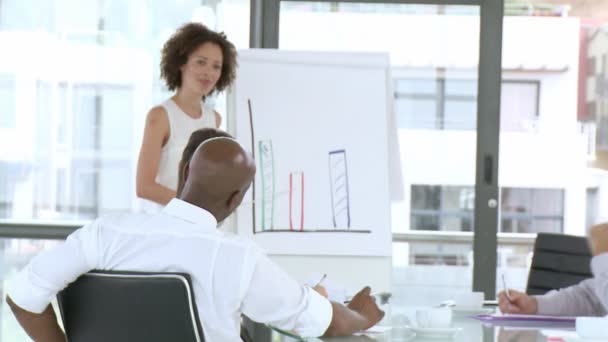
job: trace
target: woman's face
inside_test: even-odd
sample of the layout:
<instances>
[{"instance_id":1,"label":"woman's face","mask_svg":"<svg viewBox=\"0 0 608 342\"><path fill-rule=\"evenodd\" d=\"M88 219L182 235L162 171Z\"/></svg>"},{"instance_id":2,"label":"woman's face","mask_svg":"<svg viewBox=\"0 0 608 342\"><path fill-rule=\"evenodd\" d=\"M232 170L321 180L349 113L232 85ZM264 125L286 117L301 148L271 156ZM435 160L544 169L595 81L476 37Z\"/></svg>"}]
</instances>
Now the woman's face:
<instances>
[{"instance_id":1,"label":"woman's face","mask_svg":"<svg viewBox=\"0 0 608 342\"><path fill-rule=\"evenodd\" d=\"M185 87L204 96L208 95L214 88L221 75L223 59L223 55L220 47L216 44L208 42L201 45L190 54L186 63L180 67L182 75L182 87Z\"/></svg>"}]
</instances>

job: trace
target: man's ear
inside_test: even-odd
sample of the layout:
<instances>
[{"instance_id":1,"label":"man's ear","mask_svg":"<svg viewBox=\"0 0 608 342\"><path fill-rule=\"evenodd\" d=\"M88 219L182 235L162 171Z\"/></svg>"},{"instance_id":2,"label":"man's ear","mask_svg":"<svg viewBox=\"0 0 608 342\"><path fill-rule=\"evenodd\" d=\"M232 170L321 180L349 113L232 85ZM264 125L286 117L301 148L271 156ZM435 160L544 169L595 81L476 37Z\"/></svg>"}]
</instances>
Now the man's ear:
<instances>
[{"instance_id":1,"label":"man's ear","mask_svg":"<svg viewBox=\"0 0 608 342\"><path fill-rule=\"evenodd\" d=\"M189 175L189 162L190 161L186 162L183 168L182 175L182 179L184 184L186 182Z\"/></svg>"},{"instance_id":2,"label":"man's ear","mask_svg":"<svg viewBox=\"0 0 608 342\"><path fill-rule=\"evenodd\" d=\"M243 193L242 192L237 190L232 193L228 199L227 204L226 202L229 212L230 213L231 213L239 206L241 202L243 197Z\"/></svg>"}]
</instances>

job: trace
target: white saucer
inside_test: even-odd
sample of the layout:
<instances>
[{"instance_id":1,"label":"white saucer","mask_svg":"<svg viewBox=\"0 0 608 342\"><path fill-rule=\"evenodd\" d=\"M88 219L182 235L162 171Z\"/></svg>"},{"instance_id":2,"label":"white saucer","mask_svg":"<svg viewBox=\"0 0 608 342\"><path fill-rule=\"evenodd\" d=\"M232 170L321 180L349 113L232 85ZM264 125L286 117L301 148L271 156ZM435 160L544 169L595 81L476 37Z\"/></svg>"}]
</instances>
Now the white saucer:
<instances>
[{"instance_id":1,"label":"white saucer","mask_svg":"<svg viewBox=\"0 0 608 342\"><path fill-rule=\"evenodd\" d=\"M483 314L489 314L494 313L495 309L496 308L466 308L452 307L452 312L454 316L458 317L465 316L469 316Z\"/></svg>"},{"instance_id":2,"label":"white saucer","mask_svg":"<svg viewBox=\"0 0 608 342\"><path fill-rule=\"evenodd\" d=\"M458 332L463 329L459 327L441 328L425 328L411 327L412 331L416 333L416 336L420 337L431 338L447 338L451 337Z\"/></svg>"}]
</instances>

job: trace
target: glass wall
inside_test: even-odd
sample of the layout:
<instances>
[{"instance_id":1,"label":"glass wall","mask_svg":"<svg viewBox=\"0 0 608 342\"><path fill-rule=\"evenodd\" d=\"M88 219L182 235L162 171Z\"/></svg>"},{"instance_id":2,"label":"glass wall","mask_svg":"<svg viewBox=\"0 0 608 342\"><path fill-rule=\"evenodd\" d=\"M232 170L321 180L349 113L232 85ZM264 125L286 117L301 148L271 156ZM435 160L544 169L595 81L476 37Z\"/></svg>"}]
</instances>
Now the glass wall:
<instances>
[{"instance_id":1,"label":"glass wall","mask_svg":"<svg viewBox=\"0 0 608 342\"><path fill-rule=\"evenodd\" d=\"M474 186L477 101L478 15L475 7L350 3L290 2L281 2L279 49L293 49L389 52L393 68L395 117L398 125L405 198L393 206L393 232L425 231L443 233L470 232L474 226ZM566 6L542 6L542 10L530 10L507 1L503 29L503 71L500 106L499 205L499 232L527 237L539 232L548 232L584 235L591 224L601 218L606 180L602 156L602 113L608 111L603 103L605 52L606 30L589 30L586 20L569 16ZM419 265L430 271L433 265L471 266L470 244L434 243L395 244L393 258L396 269L403 267L410 270ZM499 273L508 273L514 287L524 288L532 246L504 246L498 248ZM338 29L328 28L337 22ZM297 29L306 24L307 30ZM584 75L578 70L584 67Z\"/></svg>"},{"instance_id":2,"label":"glass wall","mask_svg":"<svg viewBox=\"0 0 608 342\"><path fill-rule=\"evenodd\" d=\"M608 141L608 133L605 129L604 91L605 75L605 57L608 50L608 37L604 28L607 21L608 4L601 2L584 4L576 1L565 1L560 4L551 5L532 0L526 4L506 1L503 43L502 81L517 84L535 84L535 95L528 89L510 89L503 86L501 104L502 116L506 108L521 115L512 115L508 118L501 118L499 184L502 189L500 231L509 233L536 232L553 232L585 236L592 225L605 220L608 183L608 167L605 141ZM527 268L513 264L509 276L521 278L512 273L527 274ZM528 109L536 106L535 115L528 115ZM517 285L525 289L525 281Z\"/></svg>"},{"instance_id":3,"label":"glass wall","mask_svg":"<svg viewBox=\"0 0 608 342\"><path fill-rule=\"evenodd\" d=\"M137 210L138 204L135 195L135 170L145 116L150 108L170 96L159 76L160 49L167 38L181 25L189 21L201 22L214 29L224 31L237 48L246 48L249 44L249 0L207 0L170 2L154 0L115 1L111 0L78 1L74 0L1 0L0 5L0 154L0 219L36 221L87 220L109 213ZM0 239L0 278L4 282L41 250L52 247L58 240ZM18 324L3 300L0 312L0 341L30 341ZM227 113L224 94L210 100L225 119Z\"/></svg>"},{"instance_id":4,"label":"glass wall","mask_svg":"<svg viewBox=\"0 0 608 342\"><path fill-rule=\"evenodd\" d=\"M436 305L444 300L451 299L454 293L471 290L472 284L471 266L473 262L472 244L458 236L447 236L432 241L393 242L393 260L394 264L392 289L395 306ZM533 245L523 240L519 242L501 243L497 253L497 274L500 278L504 274L510 287L525 291L527 280L527 271L531 261L533 249Z\"/></svg>"},{"instance_id":5,"label":"glass wall","mask_svg":"<svg viewBox=\"0 0 608 342\"><path fill-rule=\"evenodd\" d=\"M237 48L247 48L249 43L249 0L182 1L175 3L159 1L115 1L101 0L87 1L61 0L56 1L4 0L0 2L0 43L3 52L0 56L0 218L54 220L90 219L107 213L137 210L140 202L135 197L135 169L145 116L150 108L170 96L159 76L160 48L176 28L187 22L201 22L214 29L224 31ZM227 112L224 94L210 100L225 118Z\"/></svg>"},{"instance_id":6,"label":"glass wall","mask_svg":"<svg viewBox=\"0 0 608 342\"><path fill-rule=\"evenodd\" d=\"M473 227L475 162L477 119L477 66L479 58L479 8L475 6L413 5L350 3L293 2L282 1L279 28L279 48L287 50L310 50L364 52L389 52L392 69L394 100L394 113L397 124L404 197L393 204L392 230L397 234L414 230L438 230L471 231ZM457 244L445 243L393 243L394 291L402 295L409 289L433 288L448 291L459 288L470 289L472 277L472 243ZM463 270L469 276L462 278Z\"/></svg>"}]
</instances>

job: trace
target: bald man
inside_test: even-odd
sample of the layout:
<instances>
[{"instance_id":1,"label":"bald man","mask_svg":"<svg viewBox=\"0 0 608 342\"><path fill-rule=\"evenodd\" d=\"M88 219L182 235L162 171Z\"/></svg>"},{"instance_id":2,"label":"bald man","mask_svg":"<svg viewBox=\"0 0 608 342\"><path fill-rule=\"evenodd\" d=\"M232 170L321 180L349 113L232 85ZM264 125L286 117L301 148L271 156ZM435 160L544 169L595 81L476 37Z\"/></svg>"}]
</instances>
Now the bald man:
<instances>
[{"instance_id":1,"label":"bald man","mask_svg":"<svg viewBox=\"0 0 608 342\"><path fill-rule=\"evenodd\" d=\"M182 174L184 183L177 199L172 200L160 213L148 215L141 214L108 216L97 220L72 233L64 243L35 257L10 283L7 300L19 322L34 341L65 341L65 336L59 327L50 303L59 291L83 274L94 269L154 272L181 272L190 274L202 327L206 341L239 341L239 321L242 312L255 321L268 323L283 329L294 331L303 336L334 336L347 335L370 327L379 321L383 315L370 295L370 288L365 288L356 295L347 307L329 301L312 289L299 285L270 260L251 241L217 231L217 224L233 212L241 202L255 175L255 163L249 154L233 139L222 137L207 140L195 150L190 161L183 164Z\"/></svg>"},{"instance_id":2,"label":"bald man","mask_svg":"<svg viewBox=\"0 0 608 342\"><path fill-rule=\"evenodd\" d=\"M184 185L185 176L184 174L185 168L189 163L196 149L204 142L212 138L222 137L233 138L230 134L219 129L211 128L201 128L192 133L182 153L181 159L178 165L178 182L176 194L178 198Z\"/></svg>"}]
</instances>

